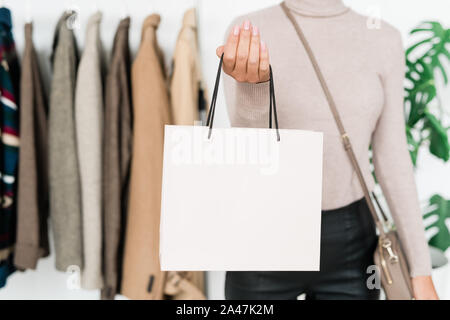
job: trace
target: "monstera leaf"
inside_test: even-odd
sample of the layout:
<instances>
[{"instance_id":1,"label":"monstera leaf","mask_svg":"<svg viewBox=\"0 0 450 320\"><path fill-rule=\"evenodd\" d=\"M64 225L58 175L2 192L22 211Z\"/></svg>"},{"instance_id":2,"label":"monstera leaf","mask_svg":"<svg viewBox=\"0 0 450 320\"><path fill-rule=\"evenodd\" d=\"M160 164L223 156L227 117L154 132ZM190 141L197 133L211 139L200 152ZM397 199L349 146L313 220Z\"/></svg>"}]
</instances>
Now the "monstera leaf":
<instances>
[{"instance_id":1,"label":"monstera leaf","mask_svg":"<svg viewBox=\"0 0 450 320\"><path fill-rule=\"evenodd\" d=\"M443 159L444 161L448 161L450 157L450 148L447 130L443 127L441 122L432 114L425 109L424 113L425 117L424 128L429 129L430 132L428 137L429 143L429 149L432 154L439 158Z\"/></svg>"},{"instance_id":2,"label":"monstera leaf","mask_svg":"<svg viewBox=\"0 0 450 320\"><path fill-rule=\"evenodd\" d=\"M422 60L429 65L432 70L439 70L446 85L448 82L448 78L444 67L440 59L442 57L450 58L450 52L447 50L446 45L450 40L450 30L444 28L440 23L433 21L427 21L411 31L410 34L424 34L426 38L409 47L406 51L406 57L408 58L418 49L422 49L425 45L428 49L416 60Z\"/></svg>"},{"instance_id":3,"label":"monstera leaf","mask_svg":"<svg viewBox=\"0 0 450 320\"><path fill-rule=\"evenodd\" d=\"M442 61L444 59L450 60L450 53L446 47L450 42L450 29L444 29L440 23L432 21L428 21L423 23L410 33L423 36L423 39L410 46L406 51L406 77L405 96L406 132L411 158L414 165L416 165L419 150L422 144L427 141L430 153L445 161L450 160L450 149L448 135L448 128L444 127L442 112L430 112L431 108L437 107L442 111L442 107L437 96L435 81L435 73L440 73L446 86L448 82L448 77Z\"/></svg>"},{"instance_id":4,"label":"monstera leaf","mask_svg":"<svg viewBox=\"0 0 450 320\"><path fill-rule=\"evenodd\" d=\"M446 162L450 160L450 145L448 135L450 128L444 126L443 108L438 98L435 79L435 74L441 75L446 86L449 80L442 59L450 60L450 53L447 48L450 43L450 29L445 29L439 22L428 21L411 31L411 34L423 36L421 40L415 43L406 50L406 66L404 95L405 121L406 135L412 162L416 167L419 150L424 143L428 143L428 149L430 153ZM435 221L425 228L437 227L437 233L430 239L429 244L444 251L450 246L450 234L446 224L446 219L450 218L450 200L446 200L439 195L433 195L429 201L428 212L424 215L424 219L435 215ZM376 182L375 173L371 172Z\"/></svg>"},{"instance_id":5,"label":"monstera leaf","mask_svg":"<svg viewBox=\"0 0 450 320\"><path fill-rule=\"evenodd\" d=\"M406 133L407 141L409 146L409 150L412 162L415 167L416 165L417 157L419 149L421 142L421 140L418 141L414 138L411 127L410 128L407 124L406 127Z\"/></svg>"},{"instance_id":6,"label":"monstera leaf","mask_svg":"<svg viewBox=\"0 0 450 320\"><path fill-rule=\"evenodd\" d=\"M450 219L450 201L437 194L431 197L429 201L429 205L430 211L424 215L424 219L428 218L432 216L436 216L436 220L425 228L428 229L435 227L439 230L429 241L429 244L442 250L442 251L446 251L449 246L450 248L450 233L448 228L446 224L446 219Z\"/></svg>"},{"instance_id":7,"label":"monstera leaf","mask_svg":"<svg viewBox=\"0 0 450 320\"><path fill-rule=\"evenodd\" d=\"M405 77L411 84L411 88L405 88L405 106L409 106L409 110L407 120L408 127L413 127L422 119L424 111L428 104L436 98L436 90L433 71L428 65L421 60L418 60L414 63L406 59L406 65L407 69Z\"/></svg>"}]
</instances>

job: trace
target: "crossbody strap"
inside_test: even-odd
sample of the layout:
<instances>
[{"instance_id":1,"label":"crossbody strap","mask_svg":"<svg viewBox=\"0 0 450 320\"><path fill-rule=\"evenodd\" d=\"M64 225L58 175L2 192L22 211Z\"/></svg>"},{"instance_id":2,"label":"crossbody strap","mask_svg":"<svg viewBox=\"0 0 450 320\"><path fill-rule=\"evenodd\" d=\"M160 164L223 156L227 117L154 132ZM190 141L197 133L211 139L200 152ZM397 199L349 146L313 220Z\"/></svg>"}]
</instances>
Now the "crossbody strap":
<instances>
[{"instance_id":1,"label":"crossbody strap","mask_svg":"<svg viewBox=\"0 0 450 320\"><path fill-rule=\"evenodd\" d=\"M381 235L384 235L384 230L383 225L379 218L370 195L370 193L352 147L349 136L346 132L337 109L336 105L327 85L316 59L302 30L290 11L284 2L281 2L281 6L284 12L293 25L299 38L302 43L311 62L318 79L325 95L341 136L344 147L350 159L363 190L366 201L375 223ZM387 219L374 193L372 194L375 198L384 219L386 221Z\"/></svg>"}]
</instances>

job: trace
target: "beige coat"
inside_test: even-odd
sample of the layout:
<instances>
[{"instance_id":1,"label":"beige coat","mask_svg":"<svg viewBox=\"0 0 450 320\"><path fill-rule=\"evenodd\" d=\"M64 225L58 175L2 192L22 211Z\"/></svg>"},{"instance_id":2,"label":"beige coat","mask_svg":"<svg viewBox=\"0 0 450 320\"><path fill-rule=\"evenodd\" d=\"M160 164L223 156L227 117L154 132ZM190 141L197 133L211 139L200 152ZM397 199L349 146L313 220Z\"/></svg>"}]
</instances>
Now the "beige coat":
<instances>
[{"instance_id":1,"label":"beige coat","mask_svg":"<svg viewBox=\"0 0 450 320\"><path fill-rule=\"evenodd\" d=\"M172 113L174 124L179 125L194 125L195 121L200 120L199 108L206 109L207 105L206 100L206 92L201 71L199 55L197 25L196 12L194 8L185 11L182 27L179 33L174 54L173 63L173 70L170 83L170 93Z\"/></svg>"},{"instance_id":2,"label":"beige coat","mask_svg":"<svg viewBox=\"0 0 450 320\"><path fill-rule=\"evenodd\" d=\"M191 8L186 11L183 18L183 22L178 37L173 59L173 70L170 82L170 89L171 109L173 124L178 125L193 125L201 119L199 110L207 107L206 95L206 88L203 81L199 56L197 24L197 20L195 8ZM193 283L204 292L204 272L186 272L178 274ZM166 291L170 291L171 284L177 276L172 277L172 272L169 276L170 281L166 287Z\"/></svg>"},{"instance_id":3,"label":"beige coat","mask_svg":"<svg viewBox=\"0 0 450 320\"><path fill-rule=\"evenodd\" d=\"M132 93L134 110L133 153L131 169L130 192L130 198L127 224L123 270L123 276L121 293L131 299L163 299L165 292L166 280L170 278L167 289L172 298L185 297L194 299L203 297L202 293L187 280L182 273L168 274L160 270L159 255L159 233L162 171L164 125L170 123L169 101L164 70L164 66L161 52L157 45L156 30L160 21L159 15L153 14L146 18L143 25L141 43L136 59L132 67Z\"/></svg>"},{"instance_id":4,"label":"beige coat","mask_svg":"<svg viewBox=\"0 0 450 320\"><path fill-rule=\"evenodd\" d=\"M102 273L102 262L101 258L102 248L102 173L102 147L103 95L101 49L100 35L99 33L102 14L98 12L90 17L86 31L86 43L77 72L77 80L75 94L75 112L76 134L81 192L81 201L83 245L83 260L84 264L82 272L81 284L84 289L97 289L103 286Z\"/></svg>"}]
</instances>

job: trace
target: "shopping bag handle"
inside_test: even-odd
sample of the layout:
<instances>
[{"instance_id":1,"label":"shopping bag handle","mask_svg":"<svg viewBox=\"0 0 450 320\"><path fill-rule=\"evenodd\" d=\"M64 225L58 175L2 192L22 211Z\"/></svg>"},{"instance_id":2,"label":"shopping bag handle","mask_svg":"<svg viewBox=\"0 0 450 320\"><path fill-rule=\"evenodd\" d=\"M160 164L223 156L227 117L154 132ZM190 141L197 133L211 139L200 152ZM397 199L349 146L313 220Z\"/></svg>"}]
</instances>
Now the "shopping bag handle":
<instances>
[{"instance_id":1,"label":"shopping bag handle","mask_svg":"<svg viewBox=\"0 0 450 320\"><path fill-rule=\"evenodd\" d=\"M206 126L209 126L208 139L210 138L212 130L215 112L216 102L217 98L221 72L223 61L224 54L222 53L220 60L216 78L215 82L214 89L208 114ZM269 80L269 91L270 95L269 108L269 128L272 128L272 109L274 118L277 137L277 141L280 141L280 136L279 132L277 115L275 94L273 77L272 68L269 64L269 73L270 77Z\"/></svg>"}]
</instances>

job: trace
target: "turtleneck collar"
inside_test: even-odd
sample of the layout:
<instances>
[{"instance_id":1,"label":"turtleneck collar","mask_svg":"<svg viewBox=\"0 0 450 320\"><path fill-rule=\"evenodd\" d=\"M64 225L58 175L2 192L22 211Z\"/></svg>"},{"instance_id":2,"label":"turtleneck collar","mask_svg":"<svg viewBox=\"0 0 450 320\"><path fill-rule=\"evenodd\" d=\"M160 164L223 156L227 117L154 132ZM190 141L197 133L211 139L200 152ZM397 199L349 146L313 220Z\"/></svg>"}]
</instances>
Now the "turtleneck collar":
<instances>
[{"instance_id":1,"label":"turtleneck collar","mask_svg":"<svg viewBox=\"0 0 450 320\"><path fill-rule=\"evenodd\" d=\"M288 8L297 13L302 15L314 17L325 17L336 16L344 13L348 11L349 7L345 6L342 0L284 0Z\"/></svg>"}]
</instances>

